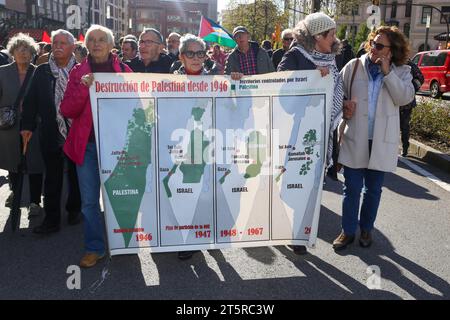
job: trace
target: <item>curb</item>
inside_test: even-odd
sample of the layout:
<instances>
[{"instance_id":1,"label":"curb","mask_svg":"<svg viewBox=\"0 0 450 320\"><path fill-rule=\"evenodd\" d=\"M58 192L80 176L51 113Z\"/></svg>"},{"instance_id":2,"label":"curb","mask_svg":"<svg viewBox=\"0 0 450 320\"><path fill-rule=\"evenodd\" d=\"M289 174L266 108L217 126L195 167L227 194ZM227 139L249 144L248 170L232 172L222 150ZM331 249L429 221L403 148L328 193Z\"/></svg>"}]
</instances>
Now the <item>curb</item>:
<instances>
[{"instance_id":1,"label":"curb","mask_svg":"<svg viewBox=\"0 0 450 320\"><path fill-rule=\"evenodd\" d=\"M440 169L445 172L450 174L450 156L410 138L409 140L410 144L408 152L408 155L411 155L421 159L423 161Z\"/></svg>"}]
</instances>

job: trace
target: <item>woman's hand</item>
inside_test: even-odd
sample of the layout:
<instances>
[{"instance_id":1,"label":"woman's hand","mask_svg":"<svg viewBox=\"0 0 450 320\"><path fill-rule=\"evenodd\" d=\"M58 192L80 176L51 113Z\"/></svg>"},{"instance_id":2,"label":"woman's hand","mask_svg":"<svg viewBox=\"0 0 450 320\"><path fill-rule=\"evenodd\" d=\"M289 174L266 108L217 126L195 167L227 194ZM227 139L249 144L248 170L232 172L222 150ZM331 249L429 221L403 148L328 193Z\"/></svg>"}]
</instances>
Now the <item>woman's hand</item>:
<instances>
[{"instance_id":1,"label":"woman's hand","mask_svg":"<svg viewBox=\"0 0 450 320\"><path fill-rule=\"evenodd\" d=\"M81 83L87 87L89 88L93 83L94 81L94 77L92 72L81 77Z\"/></svg>"},{"instance_id":2,"label":"woman's hand","mask_svg":"<svg viewBox=\"0 0 450 320\"><path fill-rule=\"evenodd\" d=\"M389 53L388 55L382 56L378 58L375 62L376 63L380 65L382 73L386 76L390 71L390 66L391 62L392 54Z\"/></svg>"},{"instance_id":3,"label":"woman's hand","mask_svg":"<svg viewBox=\"0 0 450 320\"><path fill-rule=\"evenodd\" d=\"M344 100L343 105L343 118L346 120L350 120L353 116L354 112L356 108L356 102L349 100Z\"/></svg>"},{"instance_id":4,"label":"woman's hand","mask_svg":"<svg viewBox=\"0 0 450 320\"><path fill-rule=\"evenodd\" d=\"M235 72L231 72L231 74L230 75L232 80L240 80L244 75L243 73Z\"/></svg>"},{"instance_id":5,"label":"woman's hand","mask_svg":"<svg viewBox=\"0 0 450 320\"><path fill-rule=\"evenodd\" d=\"M327 67L319 67L318 65L317 70L321 71L320 72L322 77L324 77L329 74L329 68Z\"/></svg>"}]
</instances>

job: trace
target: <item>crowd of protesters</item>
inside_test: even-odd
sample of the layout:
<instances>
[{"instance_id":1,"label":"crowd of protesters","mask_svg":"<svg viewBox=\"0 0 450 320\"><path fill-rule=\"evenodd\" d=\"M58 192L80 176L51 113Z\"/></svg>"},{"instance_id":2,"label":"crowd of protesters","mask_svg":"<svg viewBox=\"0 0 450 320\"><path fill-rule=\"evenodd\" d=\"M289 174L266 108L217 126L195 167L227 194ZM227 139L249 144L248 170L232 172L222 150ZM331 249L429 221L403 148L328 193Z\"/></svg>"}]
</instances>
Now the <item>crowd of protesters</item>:
<instances>
[{"instance_id":1,"label":"crowd of protesters","mask_svg":"<svg viewBox=\"0 0 450 320\"><path fill-rule=\"evenodd\" d=\"M138 36L128 35L120 39L117 49L112 31L99 25L92 25L86 34L84 43L77 42L70 32L61 29L51 32L51 44L37 43L28 35L18 34L9 40L6 52L2 52L0 72L0 106L15 105L19 119L12 128L0 131L0 168L8 171L11 188L14 191L23 144L27 146L26 157L30 190L29 218L46 213L42 223L32 230L38 234L48 234L60 231L62 217L61 204L63 200L69 226L84 222L84 254L80 262L81 267L92 267L107 254L100 208L100 180L89 93L95 72L173 73L179 75L207 75L226 74L236 81L246 76L288 70L319 70L322 76L332 75L333 81L333 103L330 122L329 149L327 153L327 168L343 166L344 179L342 231L332 245L337 250L343 249L354 240L359 219L361 246L369 248L380 199L384 173L395 170L399 132L399 106L409 105L414 99L413 77L407 64L408 44L403 34L395 27L380 27L369 35L363 53L356 59L348 42L341 43L336 37L336 22L322 12L307 15L293 30L287 29L281 33L282 47L273 52L270 41L264 41L262 46L252 40L246 26L237 26L231 34L238 45L229 53L216 43L209 52L207 45L201 38L188 34L170 33L166 40L158 29L146 28ZM67 200L62 193L63 178L66 171L69 189ZM307 254L305 246L291 246L296 254ZM184 251L178 253L179 259L189 259L194 252ZM5 204L10 207L15 195L12 191ZM362 190L364 195L361 210L359 204ZM339 155L335 150L341 145Z\"/></svg>"}]
</instances>

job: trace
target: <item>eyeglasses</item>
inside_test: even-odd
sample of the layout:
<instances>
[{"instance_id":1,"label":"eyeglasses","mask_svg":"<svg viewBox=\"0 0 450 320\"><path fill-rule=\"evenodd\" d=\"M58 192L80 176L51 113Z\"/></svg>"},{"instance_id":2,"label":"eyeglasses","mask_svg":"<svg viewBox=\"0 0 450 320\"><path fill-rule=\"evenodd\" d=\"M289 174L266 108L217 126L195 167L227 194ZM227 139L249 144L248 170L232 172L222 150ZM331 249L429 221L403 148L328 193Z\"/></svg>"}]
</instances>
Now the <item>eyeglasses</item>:
<instances>
[{"instance_id":1,"label":"eyeglasses","mask_svg":"<svg viewBox=\"0 0 450 320\"><path fill-rule=\"evenodd\" d=\"M284 41L291 41L294 39L291 37L289 38L283 38Z\"/></svg>"},{"instance_id":2,"label":"eyeglasses","mask_svg":"<svg viewBox=\"0 0 450 320\"><path fill-rule=\"evenodd\" d=\"M202 58L203 58L206 56L206 52L204 51L187 51L183 53L188 59L194 58L194 56L196 56L201 59Z\"/></svg>"},{"instance_id":3,"label":"eyeglasses","mask_svg":"<svg viewBox=\"0 0 450 320\"><path fill-rule=\"evenodd\" d=\"M371 40L370 42L370 46L373 48L374 48L379 51L383 50L386 47L390 48L391 46L384 45L380 43L374 42L376 41Z\"/></svg>"},{"instance_id":4,"label":"eyeglasses","mask_svg":"<svg viewBox=\"0 0 450 320\"><path fill-rule=\"evenodd\" d=\"M139 45L143 45L150 46L152 44L160 45L161 43L156 41L150 40L139 40Z\"/></svg>"}]
</instances>

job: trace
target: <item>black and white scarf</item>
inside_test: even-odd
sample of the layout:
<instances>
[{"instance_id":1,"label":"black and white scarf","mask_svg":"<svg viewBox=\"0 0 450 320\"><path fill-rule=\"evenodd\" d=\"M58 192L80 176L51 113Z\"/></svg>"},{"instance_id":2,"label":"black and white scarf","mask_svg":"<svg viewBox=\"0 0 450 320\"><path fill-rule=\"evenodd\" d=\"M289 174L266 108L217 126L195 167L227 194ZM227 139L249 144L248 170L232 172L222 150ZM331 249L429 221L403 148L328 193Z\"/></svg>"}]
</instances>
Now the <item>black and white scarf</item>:
<instances>
[{"instance_id":1,"label":"black and white scarf","mask_svg":"<svg viewBox=\"0 0 450 320\"><path fill-rule=\"evenodd\" d=\"M333 164L332 156L333 144L333 132L338 126L342 118L343 114L343 99L344 95L343 82L342 76L340 74L335 62L335 54L332 53L330 54L321 53L314 50L310 53L305 50L302 46L296 45L298 46L293 47L300 52L303 56L317 66L324 67L328 67L333 77L334 82L333 95L333 104L331 112L331 116L329 136L329 140L327 152L327 168Z\"/></svg>"},{"instance_id":2,"label":"black and white scarf","mask_svg":"<svg viewBox=\"0 0 450 320\"><path fill-rule=\"evenodd\" d=\"M61 68L57 65L55 60L53 54L51 54L49 60L49 64L53 77L56 79L55 88L54 100L56 109L56 120L58 127L58 129L63 138L66 139L67 137L68 130L71 124L70 120L64 118L60 111L60 107L66 88L70 71L77 62L76 61L73 55L65 67Z\"/></svg>"}]
</instances>

